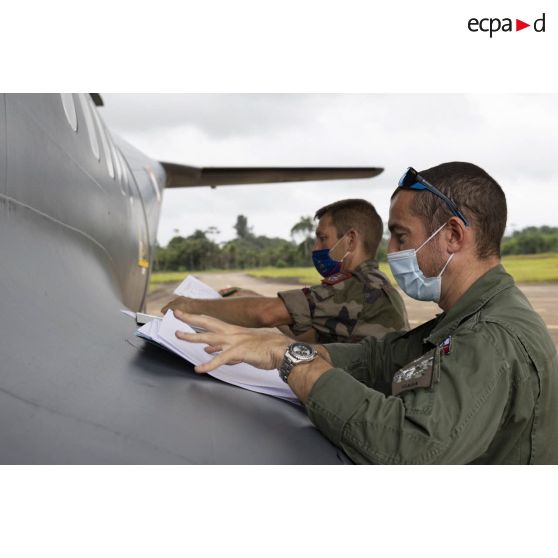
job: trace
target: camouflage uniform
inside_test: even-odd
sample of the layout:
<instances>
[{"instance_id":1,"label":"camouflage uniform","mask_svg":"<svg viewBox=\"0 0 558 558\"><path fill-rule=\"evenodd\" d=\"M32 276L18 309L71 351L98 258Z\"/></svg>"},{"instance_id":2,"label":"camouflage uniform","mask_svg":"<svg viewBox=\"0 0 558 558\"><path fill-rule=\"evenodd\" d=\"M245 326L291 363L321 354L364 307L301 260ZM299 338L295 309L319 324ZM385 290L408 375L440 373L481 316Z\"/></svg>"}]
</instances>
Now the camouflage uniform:
<instances>
[{"instance_id":1,"label":"camouflage uniform","mask_svg":"<svg viewBox=\"0 0 558 558\"><path fill-rule=\"evenodd\" d=\"M349 273L339 273L325 279L319 285L299 290L291 290L278 293L294 321L290 328L294 335L299 335L313 328L316 332L319 343L345 342L354 343L367 336L381 337L388 332L408 329L407 315L402 298L383 273L379 271L377 262L370 258Z\"/></svg>"},{"instance_id":2,"label":"camouflage uniform","mask_svg":"<svg viewBox=\"0 0 558 558\"><path fill-rule=\"evenodd\" d=\"M341 448L357 463L398 464L408 463L417 464L558 464L558 354L546 326L502 266L497 266L476 281L451 309L432 320L406 333L389 333L381 340L367 338L357 345L340 344L326 345L334 367L318 378L312 389L306 407L309 416L324 435Z\"/></svg>"}]
</instances>

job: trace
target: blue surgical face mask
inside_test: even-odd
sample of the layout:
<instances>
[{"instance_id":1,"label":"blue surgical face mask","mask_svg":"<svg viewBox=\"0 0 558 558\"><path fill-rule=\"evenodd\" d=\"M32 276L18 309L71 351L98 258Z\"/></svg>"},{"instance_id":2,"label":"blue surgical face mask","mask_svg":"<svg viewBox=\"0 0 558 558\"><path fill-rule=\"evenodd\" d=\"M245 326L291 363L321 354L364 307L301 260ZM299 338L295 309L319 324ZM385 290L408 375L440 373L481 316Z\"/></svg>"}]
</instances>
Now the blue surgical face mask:
<instances>
[{"instance_id":1,"label":"blue surgical face mask","mask_svg":"<svg viewBox=\"0 0 558 558\"><path fill-rule=\"evenodd\" d=\"M334 245L331 249L314 250L312 253L312 259L315 267L320 274L324 277L328 277L340 271L342 262L349 252L346 252L341 260L335 260L331 257L330 253L345 236L344 234Z\"/></svg>"},{"instance_id":2,"label":"blue surgical face mask","mask_svg":"<svg viewBox=\"0 0 558 558\"><path fill-rule=\"evenodd\" d=\"M418 248L399 251L388 254L387 258L393 275L401 289L409 296L417 300L438 302L441 294L441 277L454 254L451 254L438 276L430 277L425 277L418 264L417 256L417 252L424 246L446 226L446 223L438 229Z\"/></svg>"}]
</instances>

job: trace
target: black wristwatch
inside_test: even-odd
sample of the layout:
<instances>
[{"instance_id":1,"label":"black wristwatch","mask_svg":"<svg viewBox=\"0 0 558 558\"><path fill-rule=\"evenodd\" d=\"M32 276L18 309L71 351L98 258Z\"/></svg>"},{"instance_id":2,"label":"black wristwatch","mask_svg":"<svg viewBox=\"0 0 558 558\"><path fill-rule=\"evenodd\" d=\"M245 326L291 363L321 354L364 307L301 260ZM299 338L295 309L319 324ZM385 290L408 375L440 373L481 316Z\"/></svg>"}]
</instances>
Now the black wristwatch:
<instances>
[{"instance_id":1,"label":"black wristwatch","mask_svg":"<svg viewBox=\"0 0 558 558\"><path fill-rule=\"evenodd\" d=\"M284 382L287 383L289 375L294 367L298 364L310 362L316 358L317 352L312 345L302 342L294 342L287 348L282 362L279 368L279 375Z\"/></svg>"}]
</instances>

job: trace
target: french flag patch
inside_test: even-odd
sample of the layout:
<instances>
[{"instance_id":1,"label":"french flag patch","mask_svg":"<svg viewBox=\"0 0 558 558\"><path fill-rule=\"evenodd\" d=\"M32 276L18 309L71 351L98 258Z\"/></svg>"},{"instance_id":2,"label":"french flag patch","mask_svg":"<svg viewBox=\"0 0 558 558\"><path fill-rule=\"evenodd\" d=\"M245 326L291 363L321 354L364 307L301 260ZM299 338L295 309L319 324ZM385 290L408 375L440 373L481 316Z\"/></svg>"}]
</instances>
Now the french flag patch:
<instances>
[{"instance_id":1,"label":"french flag patch","mask_svg":"<svg viewBox=\"0 0 558 558\"><path fill-rule=\"evenodd\" d=\"M445 355L449 354L451 350L451 346L452 340L450 335L449 337L444 340L440 346L442 350Z\"/></svg>"}]
</instances>

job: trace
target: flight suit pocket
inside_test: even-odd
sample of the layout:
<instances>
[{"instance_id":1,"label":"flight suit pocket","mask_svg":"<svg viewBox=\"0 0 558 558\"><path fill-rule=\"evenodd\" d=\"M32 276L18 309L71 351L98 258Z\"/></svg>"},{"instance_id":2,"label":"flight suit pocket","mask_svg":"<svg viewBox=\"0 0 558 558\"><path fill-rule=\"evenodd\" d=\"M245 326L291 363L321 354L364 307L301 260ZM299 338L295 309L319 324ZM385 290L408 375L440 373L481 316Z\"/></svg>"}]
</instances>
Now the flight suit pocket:
<instances>
[{"instance_id":1,"label":"flight suit pocket","mask_svg":"<svg viewBox=\"0 0 558 558\"><path fill-rule=\"evenodd\" d=\"M403 401L407 414L429 414L432 410L436 387L440 379L440 349L435 348L406 365L395 373L392 382L392 395L400 397Z\"/></svg>"}]
</instances>

